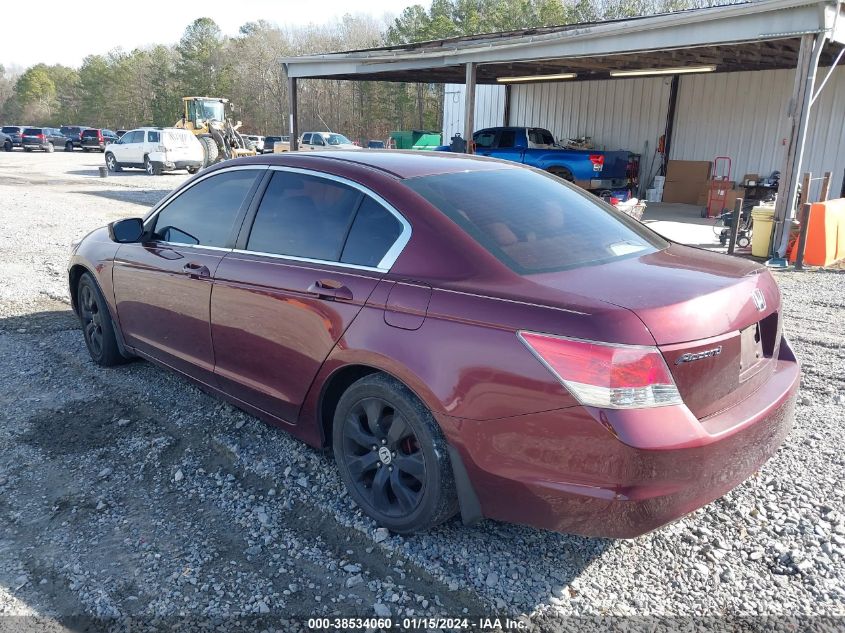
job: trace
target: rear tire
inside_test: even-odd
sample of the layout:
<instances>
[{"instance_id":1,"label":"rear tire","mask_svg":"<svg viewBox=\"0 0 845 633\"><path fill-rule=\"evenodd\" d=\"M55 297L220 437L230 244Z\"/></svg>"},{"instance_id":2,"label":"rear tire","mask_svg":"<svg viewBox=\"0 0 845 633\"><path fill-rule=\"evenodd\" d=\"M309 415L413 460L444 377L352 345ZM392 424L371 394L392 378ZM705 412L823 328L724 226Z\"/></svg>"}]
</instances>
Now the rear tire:
<instances>
[{"instance_id":1,"label":"rear tire","mask_svg":"<svg viewBox=\"0 0 845 633\"><path fill-rule=\"evenodd\" d=\"M198 167L190 167L186 168L188 173L193 175L194 174L195 174L201 169Z\"/></svg>"},{"instance_id":2,"label":"rear tire","mask_svg":"<svg viewBox=\"0 0 845 633\"><path fill-rule=\"evenodd\" d=\"M148 175L155 176L162 174L162 169L151 161L148 156L145 156L144 161L144 167L145 171Z\"/></svg>"},{"instance_id":3,"label":"rear tire","mask_svg":"<svg viewBox=\"0 0 845 633\"><path fill-rule=\"evenodd\" d=\"M333 433L333 450L341 476L350 495L363 511L381 525L395 532L408 533L430 529L454 516L458 510L457 492L446 441L431 413L408 388L392 377L380 373L369 375L352 384L341 397L334 416Z\"/></svg>"},{"instance_id":4,"label":"rear tire","mask_svg":"<svg viewBox=\"0 0 845 633\"><path fill-rule=\"evenodd\" d=\"M197 138L201 143L203 147L204 160L203 161L203 167L207 167L217 162L219 155L219 149L213 138L209 136L202 136Z\"/></svg>"},{"instance_id":5,"label":"rear tire","mask_svg":"<svg viewBox=\"0 0 845 633\"><path fill-rule=\"evenodd\" d=\"M46 145L48 146L45 148L47 153L53 153L55 149L55 148L52 142L50 142Z\"/></svg>"},{"instance_id":6,"label":"rear tire","mask_svg":"<svg viewBox=\"0 0 845 633\"><path fill-rule=\"evenodd\" d=\"M27 152L31 152L32 150L32 148L30 147L24 147L24 151Z\"/></svg>"},{"instance_id":7,"label":"rear tire","mask_svg":"<svg viewBox=\"0 0 845 633\"><path fill-rule=\"evenodd\" d=\"M114 366L128 361L120 353L112 320L105 300L91 274L87 272L81 276L77 288L77 304L78 312L83 329L83 335L91 357L96 364L105 367Z\"/></svg>"},{"instance_id":8,"label":"rear tire","mask_svg":"<svg viewBox=\"0 0 845 633\"><path fill-rule=\"evenodd\" d=\"M122 172L122 167L119 162L117 162L114 156L111 152L108 152L105 157L106 166L110 172Z\"/></svg>"}]
</instances>

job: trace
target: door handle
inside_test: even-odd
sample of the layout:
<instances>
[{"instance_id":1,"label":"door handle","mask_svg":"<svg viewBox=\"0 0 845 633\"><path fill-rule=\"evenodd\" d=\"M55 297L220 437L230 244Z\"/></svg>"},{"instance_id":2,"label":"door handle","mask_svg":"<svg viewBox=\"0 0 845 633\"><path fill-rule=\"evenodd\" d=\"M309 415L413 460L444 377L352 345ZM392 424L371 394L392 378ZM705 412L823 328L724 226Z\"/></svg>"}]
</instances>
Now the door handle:
<instances>
[{"instance_id":1,"label":"door handle","mask_svg":"<svg viewBox=\"0 0 845 633\"><path fill-rule=\"evenodd\" d=\"M317 280L308 287L307 292L315 295L319 298L329 300L344 300L348 301L354 299L351 290L340 282L333 280Z\"/></svg>"},{"instance_id":2,"label":"door handle","mask_svg":"<svg viewBox=\"0 0 845 633\"><path fill-rule=\"evenodd\" d=\"M210 277L210 271L207 266L194 262L190 262L185 264L182 269L183 273L188 274L192 278L198 279Z\"/></svg>"}]
</instances>

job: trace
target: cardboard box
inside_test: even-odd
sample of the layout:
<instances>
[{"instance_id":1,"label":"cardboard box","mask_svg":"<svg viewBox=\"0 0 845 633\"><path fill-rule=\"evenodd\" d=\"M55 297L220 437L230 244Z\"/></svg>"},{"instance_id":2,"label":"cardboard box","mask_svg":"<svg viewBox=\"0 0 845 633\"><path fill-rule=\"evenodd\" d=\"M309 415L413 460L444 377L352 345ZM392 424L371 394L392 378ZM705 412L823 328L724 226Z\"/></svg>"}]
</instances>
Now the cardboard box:
<instances>
[{"instance_id":1,"label":"cardboard box","mask_svg":"<svg viewBox=\"0 0 845 633\"><path fill-rule=\"evenodd\" d=\"M666 181L693 181L704 182L710 180L710 171L713 164L709 161L699 161L669 160L667 166Z\"/></svg>"},{"instance_id":2,"label":"cardboard box","mask_svg":"<svg viewBox=\"0 0 845 633\"><path fill-rule=\"evenodd\" d=\"M707 199L707 187L709 183L711 166L710 161L692 161L670 160L667 165L667 173L663 196L663 202L681 203L704 206ZM704 191L704 201L700 201L702 190Z\"/></svg>"},{"instance_id":3,"label":"cardboard box","mask_svg":"<svg viewBox=\"0 0 845 633\"><path fill-rule=\"evenodd\" d=\"M701 187L701 183L694 181L669 181L667 180L664 187L662 201L668 203L673 203L696 204Z\"/></svg>"},{"instance_id":4,"label":"cardboard box","mask_svg":"<svg viewBox=\"0 0 845 633\"><path fill-rule=\"evenodd\" d=\"M745 174L739 184L745 185L750 182L754 182L756 184L760 182L761 178L758 174L751 173Z\"/></svg>"}]
</instances>

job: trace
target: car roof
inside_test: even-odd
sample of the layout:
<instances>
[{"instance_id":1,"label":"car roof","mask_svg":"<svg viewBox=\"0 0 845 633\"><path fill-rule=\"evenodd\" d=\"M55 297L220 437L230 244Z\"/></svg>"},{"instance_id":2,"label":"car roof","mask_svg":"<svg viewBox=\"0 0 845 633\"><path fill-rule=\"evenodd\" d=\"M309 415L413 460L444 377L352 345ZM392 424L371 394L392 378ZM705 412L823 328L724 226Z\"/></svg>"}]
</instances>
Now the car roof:
<instances>
[{"instance_id":1,"label":"car roof","mask_svg":"<svg viewBox=\"0 0 845 633\"><path fill-rule=\"evenodd\" d=\"M336 161L352 167L378 170L398 178L403 179L440 174L501 169L520 169L519 164L464 154L446 152L403 150L361 149L307 152L288 152L277 154L269 154L223 162L221 166L235 162L239 164L265 164L309 168L317 168L319 162L323 168L331 165L328 161Z\"/></svg>"}]
</instances>

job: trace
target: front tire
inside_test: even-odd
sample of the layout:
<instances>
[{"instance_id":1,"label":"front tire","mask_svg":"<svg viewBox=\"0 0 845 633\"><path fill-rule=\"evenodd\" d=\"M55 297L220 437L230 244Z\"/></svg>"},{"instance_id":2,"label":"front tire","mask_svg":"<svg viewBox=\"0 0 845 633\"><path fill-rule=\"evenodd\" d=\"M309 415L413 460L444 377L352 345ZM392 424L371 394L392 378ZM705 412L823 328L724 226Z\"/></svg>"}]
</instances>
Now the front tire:
<instances>
[{"instance_id":1,"label":"front tire","mask_svg":"<svg viewBox=\"0 0 845 633\"><path fill-rule=\"evenodd\" d=\"M105 367L114 366L127 361L120 353L116 338L114 327L106 302L91 274L86 272L80 278L77 288L77 302L78 312L83 329L83 335L91 357L96 364Z\"/></svg>"},{"instance_id":2,"label":"front tire","mask_svg":"<svg viewBox=\"0 0 845 633\"><path fill-rule=\"evenodd\" d=\"M219 149L213 138L209 136L202 136L197 138L201 143L203 147L203 152L204 158L203 163L203 167L207 167L217 162L219 155Z\"/></svg>"},{"instance_id":3,"label":"front tire","mask_svg":"<svg viewBox=\"0 0 845 633\"><path fill-rule=\"evenodd\" d=\"M155 176L160 175L162 172L161 168L155 165L147 156L144 160L144 167L145 171L148 175Z\"/></svg>"},{"instance_id":4,"label":"front tire","mask_svg":"<svg viewBox=\"0 0 845 633\"><path fill-rule=\"evenodd\" d=\"M4 151L9 152L13 151L13 145L11 141L7 140L4 144Z\"/></svg>"},{"instance_id":5,"label":"front tire","mask_svg":"<svg viewBox=\"0 0 845 633\"><path fill-rule=\"evenodd\" d=\"M196 174L200 169L199 167L188 167L187 170L188 173L194 175L192 174Z\"/></svg>"},{"instance_id":6,"label":"front tire","mask_svg":"<svg viewBox=\"0 0 845 633\"><path fill-rule=\"evenodd\" d=\"M119 162L117 162L113 154L110 152L105 155L106 166L110 172L119 172L123 170Z\"/></svg>"},{"instance_id":7,"label":"front tire","mask_svg":"<svg viewBox=\"0 0 845 633\"><path fill-rule=\"evenodd\" d=\"M357 381L342 395L335 412L333 430L333 450L341 476L350 495L363 511L381 525L395 532L408 533L430 529L452 517L458 510L457 493L445 438L432 415L410 390L392 377L382 374L372 374Z\"/></svg>"},{"instance_id":8,"label":"front tire","mask_svg":"<svg viewBox=\"0 0 845 633\"><path fill-rule=\"evenodd\" d=\"M68 152L72 152L74 148L72 142L67 142L65 145L64 151Z\"/></svg>"}]
</instances>

